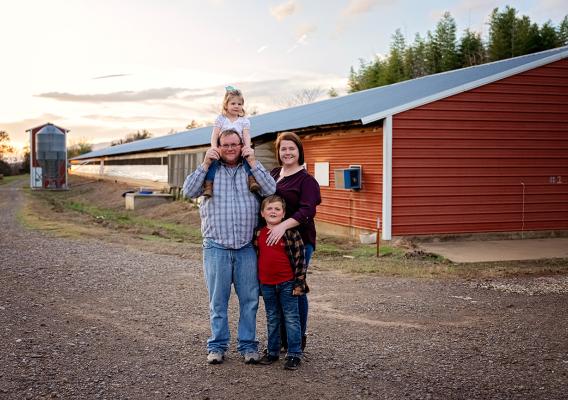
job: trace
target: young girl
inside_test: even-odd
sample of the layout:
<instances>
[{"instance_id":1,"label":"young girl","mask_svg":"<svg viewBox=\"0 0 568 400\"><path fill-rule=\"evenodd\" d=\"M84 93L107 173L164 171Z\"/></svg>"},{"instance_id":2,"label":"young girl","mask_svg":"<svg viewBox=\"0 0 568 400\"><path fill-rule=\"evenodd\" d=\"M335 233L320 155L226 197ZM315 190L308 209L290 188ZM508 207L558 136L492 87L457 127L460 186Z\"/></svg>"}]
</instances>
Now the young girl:
<instances>
[{"instance_id":1,"label":"young girl","mask_svg":"<svg viewBox=\"0 0 568 400\"><path fill-rule=\"evenodd\" d=\"M221 114L216 118L211 137L211 147L218 148L218 141L220 132L230 129L234 129L241 137L244 146L251 147L250 126L250 121L244 117L245 111L243 108L244 102L244 98L241 91L231 86L227 86L222 105ZM209 168L205 179L203 196L210 197L213 195L213 182L218 163L214 161ZM244 161L243 165L248 174L248 182L249 190L253 192L259 191L260 187L252 174L248 163Z\"/></svg>"},{"instance_id":2,"label":"young girl","mask_svg":"<svg viewBox=\"0 0 568 400\"><path fill-rule=\"evenodd\" d=\"M284 368L294 370L298 368L302 358L300 317L298 305L298 298L309 290L305 282L306 270L303 241L299 232L295 229L288 229L275 245L269 246L266 242L270 230L282 221L285 215L285 203L283 199L275 194L264 199L261 205L261 215L266 222L266 226L257 230L252 241L258 253L258 274L267 317L268 344L266 353L259 362L266 365L271 364L279 359L281 323L284 323L287 339L287 354ZM284 320L281 322L281 314Z\"/></svg>"}]
</instances>

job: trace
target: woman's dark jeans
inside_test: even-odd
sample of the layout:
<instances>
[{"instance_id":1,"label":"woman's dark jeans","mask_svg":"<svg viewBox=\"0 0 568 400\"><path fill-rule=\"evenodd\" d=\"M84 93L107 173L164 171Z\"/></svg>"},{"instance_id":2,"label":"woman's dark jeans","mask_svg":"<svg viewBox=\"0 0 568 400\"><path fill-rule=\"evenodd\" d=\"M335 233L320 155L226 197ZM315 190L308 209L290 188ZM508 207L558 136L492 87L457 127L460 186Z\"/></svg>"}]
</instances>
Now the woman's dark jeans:
<instances>
[{"instance_id":1,"label":"woman's dark jeans","mask_svg":"<svg viewBox=\"0 0 568 400\"><path fill-rule=\"evenodd\" d=\"M298 297L298 306L299 310L301 331L303 347L305 346L305 339L307 328L308 310L309 308L307 295L305 294ZM308 267L312 256L314 251L314 248L312 244L305 244L305 262ZM281 342L283 347L287 347L286 333L283 327L284 323L283 317L281 317Z\"/></svg>"}]
</instances>

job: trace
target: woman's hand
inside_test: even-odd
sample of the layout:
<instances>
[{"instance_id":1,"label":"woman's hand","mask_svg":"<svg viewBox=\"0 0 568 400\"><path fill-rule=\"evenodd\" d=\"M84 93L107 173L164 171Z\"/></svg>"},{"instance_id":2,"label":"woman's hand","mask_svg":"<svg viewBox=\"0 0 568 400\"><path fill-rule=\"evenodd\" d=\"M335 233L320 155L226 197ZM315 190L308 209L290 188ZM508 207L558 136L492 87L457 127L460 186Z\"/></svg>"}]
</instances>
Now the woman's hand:
<instances>
[{"instance_id":1,"label":"woman's hand","mask_svg":"<svg viewBox=\"0 0 568 400\"><path fill-rule=\"evenodd\" d=\"M284 222L281 222L281 223L271 228L269 228L269 234L266 242L268 246L270 246L276 244L283 236L287 228Z\"/></svg>"}]
</instances>

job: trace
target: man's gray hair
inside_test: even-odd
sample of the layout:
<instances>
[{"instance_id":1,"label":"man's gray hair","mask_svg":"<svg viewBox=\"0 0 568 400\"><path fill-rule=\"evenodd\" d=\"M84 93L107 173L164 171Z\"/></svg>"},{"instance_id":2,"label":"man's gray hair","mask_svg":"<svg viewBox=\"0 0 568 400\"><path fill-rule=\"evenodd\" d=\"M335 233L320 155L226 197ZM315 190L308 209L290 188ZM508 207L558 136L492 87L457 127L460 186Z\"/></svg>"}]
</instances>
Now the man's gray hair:
<instances>
[{"instance_id":1,"label":"man's gray hair","mask_svg":"<svg viewBox=\"0 0 568 400\"><path fill-rule=\"evenodd\" d=\"M222 136L223 137L228 136L234 134L239 138L239 144L243 144L242 138L240 134L234 129L226 129L219 134L218 139L218 146L220 146L220 141Z\"/></svg>"}]
</instances>

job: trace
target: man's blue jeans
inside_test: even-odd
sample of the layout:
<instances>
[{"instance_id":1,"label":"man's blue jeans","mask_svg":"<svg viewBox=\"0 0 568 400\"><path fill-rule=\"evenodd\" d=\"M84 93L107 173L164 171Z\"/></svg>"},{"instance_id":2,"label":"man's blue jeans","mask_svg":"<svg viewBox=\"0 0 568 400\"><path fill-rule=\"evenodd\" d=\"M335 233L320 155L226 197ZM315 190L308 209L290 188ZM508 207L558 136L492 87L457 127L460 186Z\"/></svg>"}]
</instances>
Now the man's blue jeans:
<instances>
[{"instance_id":1,"label":"man's blue jeans","mask_svg":"<svg viewBox=\"0 0 568 400\"><path fill-rule=\"evenodd\" d=\"M237 250L225 248L208 239L203 239L203 261L205 277L209 295L209 301L211 336L206 343L208 352L214 351L221 352L227 351L229 347L230 335L228 320L228 304L231 291L231 285L234 284L239 303L239 316L237 349L241 354L258 351L258 341L256 335L256 316L258 307L259 289L256 252L250 244Z\"/></svg>"},{"instance_id":2,"label":"man's blue jeans","mask_svg":"<svg viewBox=\"0 0 568 400\"><path fill-rule=\"evenodd\" d=\"M268 354L276 356L280 354L280 349L281 339L280 335L281 323L281 312L283 316L287 337L287 341L288 356L292 356L301 357L302 353L301 346L301 336L300 319L298 307L298 297L292 295L294 281L287 281L280 284L274 285L268 285L262 284L261 289L266 311L268 336Z\"/></svg>"}]
</instances>

